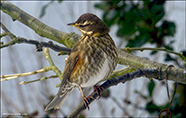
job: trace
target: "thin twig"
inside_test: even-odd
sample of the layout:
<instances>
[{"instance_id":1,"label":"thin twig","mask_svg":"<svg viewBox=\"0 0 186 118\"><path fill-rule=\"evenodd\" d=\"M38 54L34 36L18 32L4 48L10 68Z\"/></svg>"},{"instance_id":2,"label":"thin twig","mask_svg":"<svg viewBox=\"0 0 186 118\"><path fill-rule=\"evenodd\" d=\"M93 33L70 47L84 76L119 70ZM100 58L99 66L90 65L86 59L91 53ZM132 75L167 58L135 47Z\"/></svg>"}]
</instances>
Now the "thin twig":
<instances>
[{"instance_id":1,"label":"thin twig","mask_svg":"<svg viewBox=\"0 0 186 118\"><path fill-rule=\"evenodd\" d=\"M131 48L128 47L124 48L124 50L132 52L130 51L139 51L143 52L145 50L160 51L165 51L165 52L174 54L178 56L186 63L186 57L184 57L182 52L178 53L179 52L175 52L171 50L169 50L165 48L156 48L142 47L135 47Z\"/></svg>"},{"instance_id":2,"label":"thin twig","mask_svg":"<svg viewBox=\"0 0 186 118\"><path fill-rule=\"evenodd\" d=\"M14 74L4 75L0 76L1 79L2 77L1 82L7 80L18 78L20 77L32 75L40 73L46 72L53 69L52 68L51 66L48 66L44 68L36 71L24 73L20 73Z\"/></svg>"},{"instance_id":3,"label":"thin twig","mask_svg":"<svg viewBox=\"0 0 186 118\"><path fill-rule=\"evenodd\" d=\"M44 77L30 81L23 81L18 84L24 84L25 85L29 83L38 82L36 81L46 80L50 78L58 78L58 76L56 75L52 75L54 76Z\"/></svg>"},{"instance_id":4,"label":"thin twig","mask_svg":"<svg viewBox=\"0 0 186 118\"><path fill-rule=\"evenodd\" d=\"M0 27L2 27L2 29L6 32L6 36L7 35L13 40L15 40L16 36L12 33L0 22Z\"/></svg>"},{"instance_id":5,"label":"thin twig","mask_svg":"<svg viewBox=\"0 0 186 118\"><path fill-rule=\"evenodd\" d=\"M50 66L51 66L53 71L55 71L53 72L57 74L56 75L60 78L61 82L63 78L63 73L56 67L52 59L51 58L49 51L49 49L47 48L45 48L44 53L45 58L47 59L50 64Z\"/></svg>"}]
</instances>

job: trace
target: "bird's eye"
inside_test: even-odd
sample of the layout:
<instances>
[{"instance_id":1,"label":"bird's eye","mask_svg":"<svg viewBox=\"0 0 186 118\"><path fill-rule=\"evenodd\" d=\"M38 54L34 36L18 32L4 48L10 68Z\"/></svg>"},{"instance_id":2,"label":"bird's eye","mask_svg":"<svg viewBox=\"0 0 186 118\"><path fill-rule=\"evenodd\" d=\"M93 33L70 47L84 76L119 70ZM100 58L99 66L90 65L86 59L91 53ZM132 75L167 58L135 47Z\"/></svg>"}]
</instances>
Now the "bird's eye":
<instances>
[{"instance_id":1,"label":"bird's eye","mask_svg":"<svg viewBox=\"0 0 186 118\"><path fill-rule=\"evenodd\" d=\"M79 27L84 27L89 25L90 24L87 24L83 25L79 25Z\"/></svg>"},{"instance_id":2,"label":"bird's eye","mask_svg":"<svg viewBox=\"0 0 186 118\"><path fill-rule=\"evenodd\" d=\"M79 27L84 27L84 25L79 25Z\"/></svg>"}]
</instances>

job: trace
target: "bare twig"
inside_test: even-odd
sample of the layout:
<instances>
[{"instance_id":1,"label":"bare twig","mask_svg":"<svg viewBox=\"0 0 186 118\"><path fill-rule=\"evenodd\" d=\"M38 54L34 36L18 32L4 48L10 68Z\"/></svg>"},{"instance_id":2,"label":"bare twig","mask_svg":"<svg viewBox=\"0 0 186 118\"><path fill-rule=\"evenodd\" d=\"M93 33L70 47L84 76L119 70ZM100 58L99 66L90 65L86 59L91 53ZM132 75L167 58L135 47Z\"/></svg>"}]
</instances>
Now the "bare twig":
<instances>
[{"instance_id":1,"label":"bare twig","mask_svg":"<svg viewBox=\"0 0 186 118\"><path fill-rule=\"evenodd\" d=\"M63 78L63 73L56 67L52 59L51 58L49 51L49 49L47 48L45 48L44 53L45 58L47 59L50 64L51 67L54 72L55 74L56 72L56 75L60 78L61 82Z\"/></svg>"},{"instance_id":2,"label":"bare twig","mask_svg":"<svg viewBox=\"0 0 186 118\"><path fill-rule=\"evenodd\" d=\"M165 48L156 48L142 47L135 47L131 48L128 47L124 48L124 50L132 52L130 51L137 51L135 50L143 52L145 50L159 51L164 51L165 52L174 54L178 56L186 63L186 56L185 58L182 52L180 52L180 53L172 51L173 50L169 50Z\"/></svg>"},{"instance_id":3,"label":"bare twig","mask_svg":"<svg viewBox=\"0 0 186 118\"><path fill-rule=\"evenodd\" d=\"M46 80L50 78L58 78L58 76L56 75L52 75L54 76L44 77L30 81L23 81L18 84L24 84L24 85L29 83L38 82L36 81Z\"/></svg>"},{"instance_id":4,"label":"bare twig","mask_svg":"<svg viewBox=\"0 0 186 118\"><path fill-rule=\"evenodd\" d=\"M13 40L15 40L16 36L12 33L0 22L0 27L2 27L2 29L6 32L6 36L7 35Z\"/></svg>"},{"instance_id":5,"label":"bare twig","mask_svg":"<svg viewBox=\"0 0 186 118\"><path fill-rule=\"evenodd\" d=\"M50 70L51 70L53 69L49 66L48 68L48 66L44 68L36 71L24 73L20 73L14 74L4 75L0 76L1 79L2 77L1 81L3 81L13 79L20 77L32 75L40 73L46 72Z\"/></svg>"}]
</instances>

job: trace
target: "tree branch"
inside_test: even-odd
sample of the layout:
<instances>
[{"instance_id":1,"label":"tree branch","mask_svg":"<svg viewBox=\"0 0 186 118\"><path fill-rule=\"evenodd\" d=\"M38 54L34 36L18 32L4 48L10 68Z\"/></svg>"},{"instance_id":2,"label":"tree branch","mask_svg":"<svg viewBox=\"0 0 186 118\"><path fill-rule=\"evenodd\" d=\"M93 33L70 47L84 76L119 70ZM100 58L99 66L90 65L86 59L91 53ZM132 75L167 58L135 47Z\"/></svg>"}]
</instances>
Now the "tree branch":
<instances>
[{"instance_id":1,"label":"tree branch","mask_svg":"<svg viewBox=\"0 0 186 118\"><path fill-rule=\"evenodd\" d=\"M123 84L128 81L130 81L136 78L138 78L144 76L150 78L155 78L159 80L161 77L162 79L161 70L155 69L137 69L139 70L129 73L127 73L123 75L116 77L110 79L103 83L101 86L102 87L105 89L101 90L101 93L105 90L112 86L117 85L117 84L122 82ZM86 107L84 103L85 102L81 102L77 108L72 112L71 113L68 117L69 118L73 117L77 117L79 113L81 113L84 109L85 111ZM93 98L94 99L90 98L89 97L88 102L91 103L98 97L97 93L94 91L88 96L92 96Z\"/></svg>"},{"instance_id":2,"label":"tree branch","mask_svg":"<svg viewBox=\"0 0 186 118\"><path fill-rule=\"evenodd\" d=\"M69 48L56 45L54 45L52 41L47 42L49 43L43 42L42 42L35 40L29 40L22 37L17 37L12 33L0 22L0 25L5 32L5 34L6 34L13 40L6 44L0 44L0 48L8 47L9 46L13 45L17 43L26 43L36 45L37 51L42 51L43 49L41 48L46 47L53 49L54 51L66 53L70 53L71 51L71 49Z\"/></svg>"},{"instance_id":3,"label":"tree branch","mask_svg":"<svg viewBox=\"0 0 186 118\"><path fill-rule=\"evenodd\" d=\"M8 35L13 41L16 37L13 33L12 33L0 22L0 27L2 27L2 28L5 32L5 34L2 34L1 37Z\"/></svg>"},{"instance_id":4,"label":"tree branch","mask_svg":"<svg viewBox=\"0 0 186 118\"><path fill-rule=\"evenodd\" d=\"M21 22L35 31L35 32L41 36L48 38L63 44L68 47L71 48L72 48L75 43L80 37L78 34L72 33L68 33L62 32L53 28L48 26L41 22L37 19L28 14L16 6L12 4L9 2L5 1L1 1L0 4L0 6L1 10L7 14L12 17L13 21L17 20Z\"/></svg>"},{"instance_id":5,"label":"tree branch","mask_svg":"<svg viewBox=\"0 0 186 118\"><path fill-rule=\"evenodd\" d=\"M47 59L50 64L50 65L52 68L52 69L54 72L60 79L62 82L63 77L63 73L56 67L52 59L51 58L49 51L49 49L47 48L45 48L44 53L45 58Z\"/></svg>"},{"instance_id":6,"label":"tree branch","mask_svg":"<svg viewBox=\"0 0 186 118\"><path fill-rule=\"evenodd\" d=\"M55 29L48 26L44 24L35 18L26 13L20 9L16 6L10 3L5 1L1 1L0 7L1 5L1 10L11 16L13 20L18 20L34 30L37 33L42 36L47 37L58 42L63 44L70 48L74 45L74 43L81 37L77 34L73 33L68 34ZM129 53L121 49L118 49L118 55L119 53L118 62L120 64L127 65L134 69L142 68L140 69L149 68L153 68L162 69L162 75L164 76L168 74L168 79L171 80L186 84L186 71L182 69L173 67L168 69L167 68L169 65L164 64L155 62L150 60L139 57Z\"/></svg>"},{"instance_id":7,"label":"tree branch","mask_svg":"<svg viewBox=\"0 0 186 118\"><path fill-rule=\"evenodd\" d=\"M161 72L163 78L159 79L162 80L160 79L165 79L166 74L169 81L170 80L176 81L180 83L186 84L186 70L174 67L169 68L170 65L168 65L156 62L140 57L137 56L127 52L122 49L119 49L117 50L119 55L118 54L119 58L118 56L118 62L119 64L128 65L133 68L136 69L146 69L148 68L161 70L162 74Z\"/></svg>"}]
</instances>

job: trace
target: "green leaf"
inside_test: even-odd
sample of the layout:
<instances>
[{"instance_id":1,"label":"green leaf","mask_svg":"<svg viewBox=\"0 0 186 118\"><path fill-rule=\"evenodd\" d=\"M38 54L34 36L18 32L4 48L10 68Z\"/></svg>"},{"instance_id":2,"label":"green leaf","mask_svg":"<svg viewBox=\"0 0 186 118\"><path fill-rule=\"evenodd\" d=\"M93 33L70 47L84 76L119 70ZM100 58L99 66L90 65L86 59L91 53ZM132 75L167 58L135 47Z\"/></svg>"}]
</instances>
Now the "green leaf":
<instances>
[{"instance_id":1,"label":"green leaf","mask_svg":"<svg viewBox=\"0 0 186 118\"><path fill-rule=\"evenodd\" d=\"M169 50L173 50L174 49L170 46L165 46L163 47Z\"/></svg>"},{"instance_id":2,"label":"green leaf","mask_svg":"<svg viewBox=\"0 0 186 118\"><path fill-rule=\"evenodd\" d=\"M104 2L100 2L99 4L95 4L94 7L104 11L108 11L109 10L109 6L106 2L102 1Z\"/></svg>"},{"instance_id":3,"label":"green leaf","mask_svg":"<svg viewBox=\"0 0 186 118\"><path fill-rule=\"evenodd\" d=\"M169 54L166 54L165 62L166 61L174 61L176 59L172 58Z\"/></svg>"},{"instance_id":4,"label":"green leaf","mask_svg":"<svg viewBox=\"0 0 186 118\"><path fill-rule=\"evenodd\" d=\"M139 47L143 45L149 41L151 37L150 38L150 33L148 33L148 29L144 28L139 28L140 33L138 33L140 34L136 36L132 39L128 41L127 47Z\"/></svg>"},{"instance_id":5,"label":"green leaf","mask_svg":"<svg viewBox=\"0 0 186 118\"><path fill-rule=\"evenodd\" d=\"M149 54L153 55L157 53L157 51L153 51Z\"/></svg>"},{"instance_id":6,"label":"green leaf","mask_svg":"<svg viewBox=\"0 0 186 118\"><path fill-rule=\"evenodd\" d=\"M162 28L162 32L164 36L174 36L174 35L176 32L176 26L174 22L164 21L163 22L161 26Z\"/></svg>"},{"instance_id":7,"label":"green leaf","mask_svg":"<svg viewBox=\"0 0 186 118\"><path fill-rule=\"evenodd\" d=\"M117 32L117 36L124 37L128 37L133 35L138 29L138 27L136 27L136 25L140 20L139 15L133 7L129 12L123 12L123 16L121 18L120 15L119 13L117 16L120 17L119 19L118 17L118 27L119 27Z\"/></svg>"},{"instance_id":8,"label":"green leaf","mask_svg":"<svg viewBox=\"0 0 186 118\"><path fill-rule=\"evenodd\" d=\"M159 107L151 101L148 103L147 104L145 109L150 113L153 113L157 111L159 112L160 111L160 107Z\"/></svg>"},{"instance_id":9,"label":"green leaf","mask_svg":"<svg viewBox=\"0 0 186 118\"><path fill-rule=\"evenodd\" d=\"M150 81L150 83L148 85L148 89L150 97L152 97L152 95L155 85L154 81Z\"/></svg>"}]
</instances>

